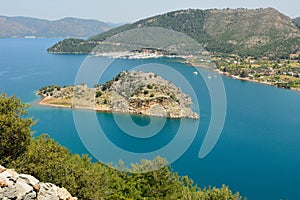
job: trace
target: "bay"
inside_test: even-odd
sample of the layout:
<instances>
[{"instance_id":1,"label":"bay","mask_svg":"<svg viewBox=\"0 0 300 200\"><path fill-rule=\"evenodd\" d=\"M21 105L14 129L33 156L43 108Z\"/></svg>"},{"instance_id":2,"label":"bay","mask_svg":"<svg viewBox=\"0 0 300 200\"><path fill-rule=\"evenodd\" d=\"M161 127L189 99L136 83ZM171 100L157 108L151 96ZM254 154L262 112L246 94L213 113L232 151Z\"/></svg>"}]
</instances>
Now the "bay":
<instances>
[{"instance_id":1,"label":"bay","mask_svg":"<svg viewBox=\"0 0 300 200\"><path fill-rule=\"evenodd\" d=\"M191 84L197 95L201 117L199 121L190 121L191 125L197 124L199 126L196 137L191 145L178 160L172 163L172 167L182 175L188 175L201 187L208 185L219 187L223 184L229 185L233 191L238 191L249 199L300 199L300 192L298 184L300 180L300 130L300 92L286 90L258 84L230 79L223 76L227 99L227 112L225 124L220 138L215 147L205 159L198 159L198 154L210 122L211 112L211 102L207 87L200 75L196 76L193 74L194 68L165 58L159 59L137 60L120 59L113 62L108 70L102 77L101 82L108 80L121 71L131 69L137 66L148 64L158 67L162 65L166 65L180 72ZM32 129L37 136L43 133L47 133L61 144L67 147L74 153L90 153L82 142L75 126L72 110L59 108L41 107L36 103L39 98L34 94L40 87L53 84L64 85L74 84L76 75L86 56L82 55L56 55L47 53L46 49L61 39L0 39L0 91L12 95L16 95L26 102L32 104L28 114L39 121ZM180 121L167 119L164 128L156 135L145 140L130 137L114 125L113 115L108 113L97 113L96 115L109 140L121 148L134 152L144 152L153 151L161 148L172 141L176 135ZM149 124L149 118L140 116L134 116L134 121L142 126ZM95 58L100 66L106 63L105 58ZM182 84L173 79L175 84ZM203 70L203 74L209 73Z\"/></svg>"}]
</instances>

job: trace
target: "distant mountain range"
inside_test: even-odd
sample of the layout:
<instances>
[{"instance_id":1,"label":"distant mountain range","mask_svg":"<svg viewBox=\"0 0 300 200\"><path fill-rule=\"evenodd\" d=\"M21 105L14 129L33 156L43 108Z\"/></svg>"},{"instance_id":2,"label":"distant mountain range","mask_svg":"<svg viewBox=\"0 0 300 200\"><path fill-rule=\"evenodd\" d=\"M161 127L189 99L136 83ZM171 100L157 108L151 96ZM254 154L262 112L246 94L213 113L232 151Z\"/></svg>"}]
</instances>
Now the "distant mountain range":
<instances>
[{"instance_id":1,"label":"distant mountain range","mask_svg":"<svg viewBox=\"0 0 300 200\"><path fill-rule=\"evenodd\" d=\"M28 36L43 37L90 37L92 36L108 30L117 26L111 23L106 23L96 20L85 19L71 18L71 17L58 20L52 21L41 19L26 17L12 17L0 16L0 38L20 38Z\"/></svg>"},{"instance_id":2,"label":"distant mountain range","mask_svg":"<svg viewBox=\"0 0 300 200\"><path fill-rule=\"evenodd\" d=\"M221 54L236 54L242 56L269 57L274 58L283 57L287 57L291 54L296 53L300 53L300 31L289 17L272 8L267 8L263 9L222 9L224 10L214 9L206 10L192 9L175 11L141 20L132 24L128 24L118 27L97 35L86 40L79 40L71 39L60 42L47 50L50 52L59 53L63 52L70 53L89 53L99 42L104 40L109 37L127 30L143 27L161 27L170 29L184 33L194 39L205 47L209 52Z\"/></svg>"}]
</instances>

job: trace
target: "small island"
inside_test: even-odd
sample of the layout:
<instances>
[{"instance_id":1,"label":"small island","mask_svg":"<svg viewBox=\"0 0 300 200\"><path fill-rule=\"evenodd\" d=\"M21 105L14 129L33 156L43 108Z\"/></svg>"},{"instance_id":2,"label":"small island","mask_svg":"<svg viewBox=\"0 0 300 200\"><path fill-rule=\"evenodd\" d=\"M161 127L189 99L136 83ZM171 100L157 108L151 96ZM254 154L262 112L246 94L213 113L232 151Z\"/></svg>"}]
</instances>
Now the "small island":
<instances>
[{"instance_id":1,"label":"small island","mask_svg":"<svg viewBox=\"0 0 300 200\"><path fill-rule=\"evenodd\" d=\"M54 85L43 87L37 91L37 94L41 96L40 105L62 107L76 109L89 109L101 112L114 112L145 115L150 116L155 116L173 118L185 118L198 119L199 115L191 110L190 106L193 104L190 96L182 92L180 88L176 87L172 82L164 80L163 78L151 72L133 71L127 71L117 74L112 80L100 85L96 83L93 89L84 84L73 86L65 86L63 87Z\"/></svg>"}]
</instances>

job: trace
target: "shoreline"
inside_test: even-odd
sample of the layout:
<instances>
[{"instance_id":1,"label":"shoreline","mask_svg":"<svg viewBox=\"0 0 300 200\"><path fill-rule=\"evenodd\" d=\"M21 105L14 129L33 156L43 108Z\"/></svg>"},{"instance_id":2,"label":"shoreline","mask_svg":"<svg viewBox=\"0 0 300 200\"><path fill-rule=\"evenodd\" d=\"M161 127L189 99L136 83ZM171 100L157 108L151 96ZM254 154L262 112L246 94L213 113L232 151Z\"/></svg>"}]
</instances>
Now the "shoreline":
<instances>
[{"instance_id":1,"label":"shoreline","mask_svg":"<svg viewBox=\"0 0 300 200\"><path fill-rule=\"evenodd\" d=\"M91 107L77 106L73 107L72 105L67 105L53 104L45 102L46 101L53 98L49 97L45 97L45 98L38 100L38 105L45 106L61 108L74 109L86 110L90 110L98 112L112 112L112 110L107 108L103 108L103 109L97 107L95 108L96 107Z\"/></svg>"},{"instance_id":2,"label":"shoreline","mask_svg":"<svg viewBox=\"0 0 300 200\"><path fill-rule=\"evenodd\" d=\"M134 113L126 112L121 112L113 111L112 109L108 108L102 108L102 109L98 107L91 107L77 106L73 107L72 105L68 106L67 105L51 104L44 101L46 101L52 98L50 97L45 97L45 98L38 100L37 99L37 104L41 106L45 106L49 107L66 109L75 110L80 110L93 111L101 113L112 113L125 114L137 116L150 117L161 117L177 120L182 118L169 117L167 116L150 115ZM196 118L182 117L183 118L194 120L198 120L200 118Z\"/></svg>"},{"instance_id":3,"label":"shoreline","mask_svg":"<svg viewBox=\"0 0 300 200\"><path fill-rule=\"evenodd\" d=\"M267 85L282 89L291 90L300 92L300 88L289 88L279 87L269 82L261 82L257 80L253 79L251 79L248 77L243 78L238 76L235 76L225 72L220 71L217 67L217 69L210 69L209 67L201 66L201 65L186 61L178 60L180 61L174 61L177 62L182 63L186 65L190 65L194 67L206 69L209 69L220 74L230 78L243 81L247 81L260 84ZM174 56L162 55L157 55L145 56L135 55L137 56L132 55L128 56L129 57L125 56L124 52L120 52L114 53L110 52L105 54L90 53L90 55L95 56L101 56L111 58L131 59L142 59L171 58L176 58L187 59L187 57L186 56L178 55ZM49 53L68 54L83 54L85 53L75 52L76 53L68 52L51 52Z\"/></svg>"},{"instance_id":4,"label":"shoreline","mask_svg":"<svg viewBox=\"0 0 300 200\"><path fill-rule=\"evenodd\" d=\"M281 89L290 90L300 92L300 88L288 88L278 87L275 85L269 82L261 82L257 80L248 78L248 77L243 78L238 76L235 76L225 72L225 73L219 70L220 69L214 69L216 70L212 70L217 73L225 76L229 78L238 80L243 81L251 82L259 84L271 86L276 88Z\"/></svg>"},{"instance_id":5,"label":"shoreline","mask_svg":"<svg viewBox=\"0 0 300 200\"><path fill-rule=\"evenodd\" d=\"M72 107L70 106L64 105L52 104L44 102L45 101L51 98L47 97L45 97L45 98L38 100L38 105L45 106L53 107L62 108L67 108L72 109Z\"/></svg>"},{"instance_id":6,"label":"shoreline","mask_svg":"<svg viewBox=\"0 0 300 200\"><path fill-rule=\"evenodd\" d=\"M260 84L267 85L278 88L283 89L296 91L300 92L300 88L289 88L279 87L269 82L261 82L257 80L253 79L251 79L248 77L243 78L238 76L235 76L225 72L223 72L218 69L210 69L209 67L201 66L201 65L186 61L174 61L177 62L182 63L186 65L190 65L198 68L209 69L220 74L230 78L243 81L247 81ZM139 55L135 56L133 55L127 56L129 57L124 56L124 52L120 52L114 53L114 54L111 52L104 54L91 53L88 55L97 56L101 56L111 58L131 59L142 59L171 58L176 58L187 59L187 57L186 56L178 55L174 56L162 55L141 56ZM78 52L50 52L48 53L61 54L84 54L86 53Z\"/></svg>"},{"instance_id":7,"label":"shoreline","mask_svg":"<svg viewBox=\"0 0 300 200\"><path fill-rule=\"evenodd\" d=\"M186 62L176 61L174 62L179 62L184 64L188 66L192 66L198 68L212 70L210 71L215 72L219 74L227 77L231 79L243 81L251 82L259 84L266 85L280 89L290 90L300 92L300 88L289 88L279 87L269 82L263 82L253 79L248 78L250 77L242 77L231 75L231 74L227 72L223 72L218 69L219 68L213 69L212 69L208 67L202 66L198 64L195 64L191 62Z\"/></svg>"}]
</instances>

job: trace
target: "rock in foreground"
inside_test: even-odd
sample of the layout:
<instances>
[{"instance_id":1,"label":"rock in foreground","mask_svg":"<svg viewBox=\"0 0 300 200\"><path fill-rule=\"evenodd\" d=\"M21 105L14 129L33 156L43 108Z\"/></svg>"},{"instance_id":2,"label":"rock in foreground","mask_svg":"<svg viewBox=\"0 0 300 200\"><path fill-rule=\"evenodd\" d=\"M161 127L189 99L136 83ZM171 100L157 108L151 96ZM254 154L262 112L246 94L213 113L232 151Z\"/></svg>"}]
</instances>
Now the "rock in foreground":
<instances>
[{"instance_id":1,"label":"rock in foreground","mask_svg":"<svg viewBox=\"0 0 300 200\"><path fill-rule=\"evenodd\" d=\"M53 184L49 183L45 183L41 182L34 177L30 175L24 174L19 174L12 169L7 169L0 165L0 199L3 200L61 200L77 200L77 198L72 196L65 188L61 188Z\"/></svg>"}]
</instances>

